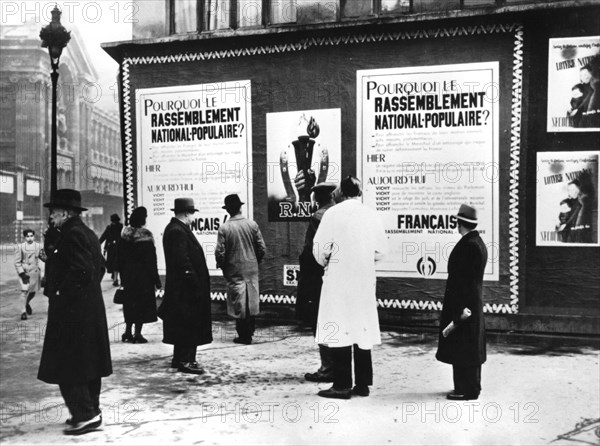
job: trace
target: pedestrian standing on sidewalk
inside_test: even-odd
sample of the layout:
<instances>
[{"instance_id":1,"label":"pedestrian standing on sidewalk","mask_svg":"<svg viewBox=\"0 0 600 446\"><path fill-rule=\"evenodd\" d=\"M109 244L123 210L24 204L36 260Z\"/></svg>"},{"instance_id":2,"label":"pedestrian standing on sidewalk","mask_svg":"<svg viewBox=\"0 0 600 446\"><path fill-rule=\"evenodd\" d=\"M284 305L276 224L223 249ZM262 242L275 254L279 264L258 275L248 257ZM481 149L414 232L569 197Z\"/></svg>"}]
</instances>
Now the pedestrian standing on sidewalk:
<instances>
[{"instance_id":1,"label":"pedestrian standing on sidewalk","mask_svg":"<svg viewBox=\"0 0 600 446\"><path fill-rule=\"evenodd\" d=\"M43 205L49 208L53 224L61 233L52 256L47 260L53 264L47 271L46 279L48 283L45 292L49 299L48 318L38 375L38 379L51 384L58 384L65 402L71 414L65 434L76 435L87 433L99 427L102 421L99 399L101 391L101 378L112 374L112 369L107 322L101 286L101 281L105 271L99 240L93 231L85 225L80 216L83 210L80 192L72 189L62 189L56 191L51 202Z\"/></svg>"},{"instance_id":2,"label":"pedestrian standing on sidewalk","mask_svg":"<svg viewBox=\"0 0 600 446\"><path fill-rule=\"evenodd\" d=\"M29 303L34 297L36 293L41 287L41 270L39 260L45 261L45 257L43 249L41 244L35 241L35 232L31 229L25 229L23 232L24 242L19 245L15 257L15 266L19 276L22 301L23 301L23 310L21 314L21 320L28 320L28 315L32 315L32 309Z\"/></svg>"},{"instance_id":3,"label":"pedestrian standing on sidewalk","mask_svg":"<svg viewBox=\"0 0 600 446\"><path fill-rule=\"evenodd\" d=\"M242 202L237 194L232 194L225 197L223 208L229 213L230 217L224 224L219 227L217 245L215 252L217 267L223 269L223 275L227 282L227 313L236 319L236 329L238 336L232 342L242 344L251 344L255 328L255 317L259 312L259 264L265 255L266 247L261 232L257 223L242 216L241 211Z\"/></svg>"},{"instance_id":4,"label":"pedestrian standing on sidewalk","mask_svg":"<svg viewBox=\"0 0 600 446\"><path fill-rule=\"evenodd\" d=\"M323 217L313 241L313 256L325 268L316 331L316 343L327 345L330 349L334 370L333 386L329 389L318 392L319 397L349 399L351 395L368 396L373 380L371 353L372 346L381 343L376 297L376 281L375 262L382 258L387 248L387 241L383 227L376 212L360 202L362 193L360 180L348 175L334 193L341 202L328 210ZM352 358L353 354L356 387L352 388Z\"/></svg>"},{"instance_id":5,"label":"pedestrian standing on sidewalk","mask_svg":"<svg viewBox=\"0 0 600 446\"><path fill-rule=\"evenodd\" d=\"M119 286L119 282L118 261L117 257L118 251L118 242L120 241L121 233L123 229L123 225L120 221L118 214L112 214L110 217L111 223L106 228L100 238L100 244L104 243L104 250L106 258L106 262L107 272L110 273L113 281L113 286Z\"/></svg>"},{"instance_id":6,"label":"pedestrian standing on sidewalk","mask_svg":"<svg viewBox=\"0 0 600 446\"><path fill-rule=\"evenodd\" d=\"M305 321L311 325L314 336L316 332L316 327L324 269L315 259L313 255L313 239L325 212L335 204L332 193L336 189L336 185L332 183L319 183L312 188L313 195L318 208L311 217L306 231L304 247L299 259L300 269L298 281L296 311L298 319ZM317 372L305 374L305 380L313 382L333 382L333 364L328 346L319 343L319 349L321 364Z\"/></svg>"},{"instance_id":7,"label":"pedestrian standing on sidewalk","mask_svg":"<svg viewBox=\"0 0 600 446\"><path fill-rule=\"evenodd\" d=\"M159 311L159 316L163 321L163 343L174 345L174 352L170 366L183 373L200 374L205 373L196 360L197 346L212 343L211 299L210 294L210 278L203 249L190 228L196 209L192 198L176 198L173 210L175 215L165 229L163 236L163 245L166 267L165 293Z\"/></svg>"},{"instance_id":8,"label":"pedestrian standing on sidewalk","mask_svg":"<svg viewBox=\"0 0 600 446\"><path fill-rule=\"evenodd\" d=\"M440 322L439 343L436 358L441 362L452 364L453 370L454 390L446 397L451 400L476 400L481 392L481 366L486 360L486 346L482 296L482 282L487 260L487 249L476 228L478 223L476 209L464 203L460 207L456 217L461 238L452 250L448 262L448 274ZM443 331L451 322L455 329L450 333Z\"/></svg>"},{"instance_id":9,"label":"pedestrian standing on sidewalk","mask_svg":"<svg viewBox=\"0 0 600 446\"><path fill-rule=\"evenodd\" d=\"M123 311L126 327L125 332L122 336L122 342L141 343L149 342L142 335L142 328L144 323L157 322L156 299L156 290L162 287L157 267L157 258L153 234L145 227L147 215L146 207L139 207L133 210L129 220L130 225L125 227L122 232L121 240L118 244L118 267L121 277L121 285L125 292L125 300L123 304ZM135 323L135 334L132 334L132 328Z\"/></svg>"}]
</instances>

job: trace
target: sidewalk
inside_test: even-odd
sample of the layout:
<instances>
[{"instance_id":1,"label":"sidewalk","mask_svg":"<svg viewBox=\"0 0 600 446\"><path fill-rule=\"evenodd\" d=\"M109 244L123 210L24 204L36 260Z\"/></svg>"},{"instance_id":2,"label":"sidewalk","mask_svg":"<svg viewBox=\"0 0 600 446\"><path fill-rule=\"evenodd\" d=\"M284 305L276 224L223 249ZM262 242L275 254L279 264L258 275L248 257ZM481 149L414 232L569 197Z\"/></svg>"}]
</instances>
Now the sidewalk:
<instances>
[{"instance_id":1,"label":"sidewalk","mask_svg":"<svg viewBox=\"0 0 600 446\"><path fill-rule=\"evenodd\" d=\"M488 344L488 362L483 366L482 395L478 401L454 402L445 400L445 394L452 389L451 367L435 361L436 337L432 334L414 334L386 331L382 333L383 344L373 350L375 381L370 398L354 397L348 401L322 399L315 394L330 385L305 382L303 374L318 368L318 351L309 332L290 325L259 326L255 344L248 346L231 343L235 333L233 321L217 317L213 325L214 343L199 349L198 358L208 373L200 376L181 374L169 368L172 347L162 343L161 321L143 327L148 344L126 344L119 341L123 331L121 306L112 303L113 288L107 276L103 286L109 324L114 374L104 380L101 401L104 423L101 430L79 437L65 437L62 433L68 413L57 387L36 380L47 313L47 298L38 295L32 302L34 314L26 321L21 321L16 283L3 263L0 294L0 393L1 397L0 440L2 444L318 444L524 444L599 444L600 417L599 351L590 347L545 349L520 345Z\"/></svg>"}]
</instances>

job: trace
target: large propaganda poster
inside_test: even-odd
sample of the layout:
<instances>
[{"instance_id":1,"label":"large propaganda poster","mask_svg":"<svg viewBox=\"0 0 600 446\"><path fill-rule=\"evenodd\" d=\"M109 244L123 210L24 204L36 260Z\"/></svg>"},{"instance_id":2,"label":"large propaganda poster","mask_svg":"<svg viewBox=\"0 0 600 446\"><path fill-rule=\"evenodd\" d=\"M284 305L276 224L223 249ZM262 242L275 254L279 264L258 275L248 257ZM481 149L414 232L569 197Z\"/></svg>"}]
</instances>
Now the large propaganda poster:
<instances>
[{"instance_id":1,"label":"large propaganda poster","mask_svg":"<svg viewBox=\"0 0 600 446\"><path fill-rule=\"evenodd\" d=\"M537 246L600 246L598 233L599 221L598 217L599 151L578 151L574 152L537 152L537 166L536 241Z\"/></svg>"},{"instance_id":2,"label":"large propaganda poster","mask_svg":"<svg viewBox=\"0 0 600 446\"><path fill-rule=\"evenodd\" d=\"M245 204L241 209L245 216L252 218L251 123L251 101L250 80L219 83L142 89L136 91L137 107L137 189L138 205L147 207L148 212L147 227L152 231L156 239L160 241L164 229L173 215L172 210L175 198L192 197L199 212L195 213L191 228L203 247L211 274L219 275L214 256L218 229L229 216L222 208L225 195L237 193ZM164 254L162 249L157 249L159 269L164 272Z\"/></svg>"},{"instance_id":3,"label":"large propaganda poster","mask_svg":"<svg viewBox=\"0 0 600 446\"><path fill-rule=\"evenodd\" d=\"M291 221L307 221L316 209L311 202L311 187L322 182L339 182L341 169L341 108L331 109L305 110L271 113L266 114L267 144L267 167L268 220L272 222Z\"/></svg>"},{"instance_id":4,"label":"large propaganda poster","mask_svg":"<svg viewBox=\"0 0 600 446\"><path fill-rule=\"evenodd\" d=\"M587 37L557 38L549 39L548 97L547 132L573 132L600 131L600 94L597 93L600 87L600 36L589 36Z\"/></svg>"},{"instance_id":5,"label":"large propaganda poster","mask_svg":"<svg viewBox=\"0 0 600 446\"><path fill-rule=\"evenodd\" d=\"M389 241L389 254L377 265L378 275L394 277L420 277L442 279L447 278L447 260L452 249L459 239L455 215L462 203L469 203L478 210L479 230L488 248L490 257L484 275L484 280L498 280L499 210L498 125L499 113L498 62L368 70L357 71L357 163L359 175L363 182L363 202L377 210L383 222Z\"/></svg>"}]
</instances>

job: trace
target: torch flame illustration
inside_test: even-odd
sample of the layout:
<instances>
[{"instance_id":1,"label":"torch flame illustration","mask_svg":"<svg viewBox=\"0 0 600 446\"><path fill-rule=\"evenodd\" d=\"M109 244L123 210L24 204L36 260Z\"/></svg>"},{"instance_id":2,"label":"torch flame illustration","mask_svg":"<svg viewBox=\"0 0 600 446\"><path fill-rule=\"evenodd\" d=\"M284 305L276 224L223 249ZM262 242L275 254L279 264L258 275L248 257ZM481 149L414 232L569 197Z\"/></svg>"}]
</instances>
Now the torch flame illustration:
<instances>
[{"instance_id":1,"label":"torch flame illustration","mask_svg":"<svg viewBox=\"0 0 600 446\"><path fill-rule=\"evenodd\" d=\"M309 137L314 139L318 136L320 132L320 128L315 119L311 116L309 123L307 127L307 133Z\"/></svg>"}]
</instances>

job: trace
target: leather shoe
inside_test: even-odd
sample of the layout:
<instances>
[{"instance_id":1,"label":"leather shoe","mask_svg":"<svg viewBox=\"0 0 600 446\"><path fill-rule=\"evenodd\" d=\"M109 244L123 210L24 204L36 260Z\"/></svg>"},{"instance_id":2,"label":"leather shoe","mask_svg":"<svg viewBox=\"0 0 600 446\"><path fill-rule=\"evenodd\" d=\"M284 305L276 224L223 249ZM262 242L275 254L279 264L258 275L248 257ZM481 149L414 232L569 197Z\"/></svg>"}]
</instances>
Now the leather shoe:
<instances>
[{"instance_id":1,"label":"leather shoe","mask_svg":"<svg viewBox=\"0 0 600 446\"><path fill-rule=\"evenodd\" d=\"M370 394L370 390L368 386L360 386L356 385L352 390L352 395L355 395L363 397L368 397Z\"/></svg>"},{"instance_id":2,"label":"leather shoe","mask_svg":"<svg viewBox=\"0 0 600 446\"><path fill-rule=\"evenodd\" d=\"M252 338L245 338L237 337L233 339L233 342L237 344L241 344L250 345L252 342Z\"/></svg>"},{"instance_id":3,"label":"leather shoe","mask_svg":"<svg viewBox=\"0 0 600 446\"><path fill-rule=\"evenodd\" d=\"M30 305L28 304L26 304L26 312L28 315L32 315L32 309Z\"/></svg>"},{"instance_id":4,"label":"leather shoe","mask_svg":"<svg viewBox=\"0 0 600 446\"><path fill-rule=\"evenodd\" d=\"M23 320L27 320L28 319L27 314L28 313L24 312L21 314L21 318L19 319Z\"/></svg>"},{"instance_id":5,"label":"leather shoe","mask_svg":"<svg viewBox=\"0 0 600 446\"><path fill-rule=\"evenodd\" d=\"M149 341L140 334L134 336L132 342L135 343L141 344L146 343Z\"/></svg>"},{"instance_id":6,"label":"leather shoe","mask_svg":"<svg viewBox=\"0 0 600 446\"><path fill-rule=\"evenodd\" d=\"M133 342L134 339L132 334L128 333L124 333L122 336L122 342Z\"/></svg>"},{"instance_id":7,"label":"leather shoe","mask_svg":"<svg viewBox=\"0 0 600 446\"><path fill-rule=\"evenodd\" d=\"M478 399L478 395L467 395L463 394L449 393L446 398L449 400L459 401L472 400L476 400Z\"/></svg>"},{"instance_id":8,"label":"leather shoe","mask_svg":"<svg viewBox=\"0 0 600 446\"><path fill-rule=\"evenodd\" d=\"M101 415L97 415L89 420L76 423L67 428L63 432L67 435L81 435L95 430L102 425L102 419Z\"/></svg>"},{"instance_id":9,"label":"leather shoe","mask_svg":"<svg viewBox=\"0 0 600 446\"><path fill-rule=\"evenodd\" d=\"M317 372L313 373L306 373L304 376L305 380L312 382L332 382L334 381L334 377L330 375L327 375Z\"/></svg>"},{"instance_id":10,"label":"leather shoe","mask_svg":"<svg viewBox=\"0 0 600 446\"><path fill-rule=\"evenodd\" d=\"M331 388L324 390L318 391L318 396L327 398L342 399L350 399L352 391L350 388L346 389L336 389L332 386Z\"/></svg>"},{"instance_id":11,"label":"leather shoe","mask_svg":"<svg viewBox=\"0 0 600 446\"><path fill-rule=\"evenodd\" d=\"M178 367L178 371L183 373L194 374L200 375L205 373L204 369L201 368L197 362L188 362L186 363L181 363Z\"/></svg>"}]
</instances>

